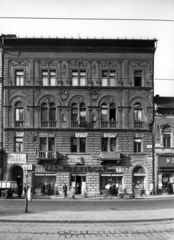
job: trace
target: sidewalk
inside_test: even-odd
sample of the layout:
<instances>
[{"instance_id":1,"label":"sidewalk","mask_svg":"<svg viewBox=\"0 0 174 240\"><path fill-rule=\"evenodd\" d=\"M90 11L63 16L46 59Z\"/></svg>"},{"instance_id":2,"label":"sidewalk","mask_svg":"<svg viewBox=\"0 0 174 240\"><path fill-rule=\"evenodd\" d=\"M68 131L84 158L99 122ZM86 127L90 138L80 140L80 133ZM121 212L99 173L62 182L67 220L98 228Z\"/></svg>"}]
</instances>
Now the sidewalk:
<instances>
[{"instance_id":1,"label":"sidewalk","mask_svg":"<svg viewBox=\"0 0 174 240\"><path fill-rule=\"evenodd\" d=\"M144 196L143 198L139 197L136 200L132 199L123 200L113 196L112 200L106 199L108 200L96 200L92 196L86 199L81 196L77 196L76 200L72 199L68 199L65 201L72 201L72 203L75 201L90 201L92 205L92 201L108 201L106 202L112 201L116 203L114 208L106 211L91 211L87 211L79 208L75 210L70 211L62 210L56 210L40 212L38 211L30 212L32 202L29 202L29 213L18 212L14 209L11 213L0 210L0 222L4 221L11 222L40 222L47 223L45 222L62 223L85 223L85 222L89 223L112 222L131 222L138 221L136 222L145 221L155 221L170 220L174 220L174 207L171 209L146 210L140 210L134 211L130 210L126 211L117 209L117 201L138 201L142 199L144 201L150 199L155 199L153 200L162 199L173 198L174 201L174 195L156 195L154 196ZM63 196L55 197L55 196L49 197L49 201L55 200L59 202L59 201L63 201ZM37 201L37 199L48 199L47 196L34 196L33 202Z\"/></svg>"}]
</instances>

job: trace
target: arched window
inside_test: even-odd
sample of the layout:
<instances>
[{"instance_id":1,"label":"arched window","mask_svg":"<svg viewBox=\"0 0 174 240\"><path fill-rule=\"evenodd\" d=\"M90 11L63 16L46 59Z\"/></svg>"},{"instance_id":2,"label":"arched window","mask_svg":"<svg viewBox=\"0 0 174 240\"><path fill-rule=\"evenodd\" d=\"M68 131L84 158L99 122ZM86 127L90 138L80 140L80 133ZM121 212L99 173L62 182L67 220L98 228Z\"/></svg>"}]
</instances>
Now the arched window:
<instances>
[{"instance_id":1,"label":"arched window","mask_svg":"<svg viewBox=\"0 0 174 240\"><path fill-rule=\"evenodd\" d=\"M86 127L86 105L83 103L82 103L79 105L78 105L75 103L73 103L71 107L71 127Z\"/></svg>"},{"instance_id":2,"label":"arched window","mask_svg":"<svg viewBox=\"0 0 174 240\"><path fill-rule=\"evenodd\" d=\"M23 104L21 102L17 102L15 105L15 127L23 127L24 117L24 113Z\"/></svg>"},{"instance_id":3,"label":"arched window","mask_svg":"<svg viewBox=\"0 0 174 240\"><path fill-rule=\"evenodd\" d=\"M111 103L109 106L105 103L103 103L101 107L101 124L102 128L116 128L116 108L115 103Z\"/></svg>"},{"instance_id":4,"label":"arched window","mask_svg":"<svg viewBox=\"0 0 174 240\"><path fill-rule=\"evenodd\" d=\"M48 103L42 103L41 108L41 127L56 127L56 107L54 103L46 104Z\"/></svg>"},{"instance_id":5,"label":"arched window","mask_svg":"<svg viewBox=\"0 0 174 240\"><path fill-rule=\"evenodd\" d=\"M142 107L141 103L137 102L139 103L135 103L134 108L134 121L142 121L143 120L142 113Z\"/></svg>"},{"instance_id":6,"label":"arched window","mask_svg":"<svg viewBox=\"0 0 174 240\"><path fill-rule=\"evenodd\" d=\"M135 168L134 171L134 175L140 175L145 174L145 169L142 167L139 166Z\"/></svg>"}]
</instances>

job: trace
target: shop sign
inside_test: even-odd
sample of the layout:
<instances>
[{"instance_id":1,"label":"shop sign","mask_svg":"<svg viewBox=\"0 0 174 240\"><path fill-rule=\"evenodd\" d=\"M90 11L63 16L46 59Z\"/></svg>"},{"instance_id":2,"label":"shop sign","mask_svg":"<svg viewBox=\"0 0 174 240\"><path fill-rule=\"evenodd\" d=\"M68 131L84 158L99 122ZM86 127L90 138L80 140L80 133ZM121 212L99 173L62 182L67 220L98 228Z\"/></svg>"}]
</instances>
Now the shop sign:
<instances>
[{"instance_id":1,"label":"shop sign","mask_svg":"<svg viewBox=\"0 0 174 240\"><path fill-rule=\"evenodd\" d=\"M7 161L7 163L14 164L26 164L26 154L8 154Z\"/></svg>"},{"instance_id":2,"label":"shop sign","mask_svg":"<svg viewBox=\"0 0 174 240\"><path fill-rule=\"evenodd\" d=\"M46 165L42 167L44 167L45 171L52 172L91 172L108 173L123 173L124 169L122 167L104 166L72 166L60 166L50 165Z\"/></svg>"},{"instance_id":3,"label":"shop sign","mask_svg":"<svg viewBox=\"0 0 174 240\"><path fill-rule=\"evenodd\" d=\"M32 165L23 165L23 170L26 171L24 170L28 171L26 170L32 170L32 166L34 165L30 164Z\"/></svg>"},{"instance_id":4,"label":"shop sign","mask_svg":"<svg viewBox=\"0 0 174 240\"><path fill-rule=\"evenodd\" d=\"M88 134L89 133L75 133L75 137L79 138L77 137L81 138L79 137L83 138L86 138Z\"/></svg>"},{"instance_id":5,"label":"shop sign","mask_svg":"<svg viewBox=\"0 0 174 240\"><path fill-rule=\"evenodd\" d=\"M101 153L100 155L101 161L104 157L104 159L110 158L108 159L120 159L120 153L114 153L116 152L112 153Z\"/></svg>"},{"instance_id":6,"label":"shop sign","mask_svg":"<svg viewBox=\"0 0 174 240\"><path fill-rule=\"evenodd\" d=\"M173 169L174 165L174 156L173 155L171 156L159 156L159 167L172 167Z\"/></svg>"}]
</instances>

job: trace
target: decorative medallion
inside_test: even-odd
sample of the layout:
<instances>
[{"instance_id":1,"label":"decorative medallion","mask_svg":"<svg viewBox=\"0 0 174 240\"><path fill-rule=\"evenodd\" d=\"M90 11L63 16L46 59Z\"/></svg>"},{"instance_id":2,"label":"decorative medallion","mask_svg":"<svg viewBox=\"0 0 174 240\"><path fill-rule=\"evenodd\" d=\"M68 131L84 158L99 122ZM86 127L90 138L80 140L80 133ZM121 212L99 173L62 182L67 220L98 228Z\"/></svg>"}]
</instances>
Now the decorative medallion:
<instances>
[{"instance_id":1,"label":"decorative medallion","mask_svg":"<svg viewBox=\"0 0 174 240\"><path fill-rule=\"evenodd\" d=\"M68 99L69 95L69 93L67 91L63 90L59 92L58 95L60 96L61 100L65 101L66 100Z\"/></svg>"},{"instance_id":2,"label":"decorative medallion","mask_svg":"<svg viewBox=\"0 0 174 240\"><path fill-rule=\"evenodd\" d=\"M95 90L91 91L89 91L87 95L89 95L92 101L97 101L98 98L100 94Z\"/></svg>"},{"instance_id":3,"label":"decorative medallion","mask_svg":"<svg viewBox=\"0 0 174 240\"><path fill-rule=\"evenodd\" d=\"M76 100L77 104L80 104L82 101L82 97L77 97Z\"/></svg>"}]
</instances>

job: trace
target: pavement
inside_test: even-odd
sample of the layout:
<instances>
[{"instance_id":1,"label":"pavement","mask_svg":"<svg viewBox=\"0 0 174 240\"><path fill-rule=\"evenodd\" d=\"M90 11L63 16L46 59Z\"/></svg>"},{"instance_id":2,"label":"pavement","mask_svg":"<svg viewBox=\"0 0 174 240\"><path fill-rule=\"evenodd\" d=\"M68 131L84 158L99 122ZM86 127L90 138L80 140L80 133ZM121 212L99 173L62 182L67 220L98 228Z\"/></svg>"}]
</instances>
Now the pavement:
<instances>
[{"instance_id":1,"label":"pavement","mask_svg":"<svg viewBox=\"0 0 174 240\"><path fill-rule=\"evenodd\" d=\"M36 194L33 198L33 202L43 200L44 201L71 201L73 206L73 201L78 201L80 206L80 201L107 201L107 202L111 201L115 201L115 208L111 210L105 211L91 211L81 210L80 208L75 211L57 210L40 212L39 210L31 212L30 210L32 205L32 202L29 202L28 207L28 213L16 211L15 209L10 213L0 208L0 222L25 222L56 223L91 223L96 222L94 223L115 222L130 222L161 221L174 220L174 209L166 209L162 208L157 210L142 210L132 211L130 210L124 211L117 209L117 201L145 201L152 200L156 201L160 199L166 199L172 198L174 201L174 195L158 195L138 197L135 199L125 199L121 200L114 196L111 200L109 199L96 200L93 196L89 196L87 199L80 196L76 196L76 199L70 199L72 198L65 199L60 194L58 197L54 196L36 196ZM26 200L21 199L22 204L24 204Z\"/></svg>"}]
</instances>

